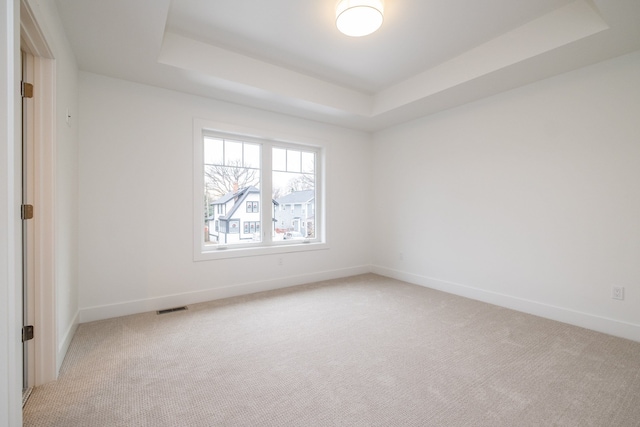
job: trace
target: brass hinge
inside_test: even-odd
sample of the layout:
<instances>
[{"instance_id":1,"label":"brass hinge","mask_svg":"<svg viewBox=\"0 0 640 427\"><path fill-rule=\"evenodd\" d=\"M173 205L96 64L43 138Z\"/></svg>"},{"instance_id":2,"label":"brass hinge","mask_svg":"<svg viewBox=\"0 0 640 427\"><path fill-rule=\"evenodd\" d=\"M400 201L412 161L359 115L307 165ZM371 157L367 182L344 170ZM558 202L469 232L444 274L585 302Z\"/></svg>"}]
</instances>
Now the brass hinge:
<instances>
[{"instance_id":1,"label":"brass hinge","mask_svg":"<svg viewBox=\"0 0 640 427\"><path fill-rule=\"evenodd\" d=\"M34 206L29 204L25 204L21 206L21 219L24 220L32 219L34 214L33 207Z\"/></svg>"},{"instance_id":2,"label":"brass hinge","mask_svg":"<svg viewBox=\"0 0 640 427\"><path fill-rule=\"evenodd\" d=\"M28 341L34 338L34 326L30 325L22 327L22 342Z\"/></svg>"},{"instance_id":3,"label":"brass hinge","mask_svg":"<svg viewBox=\"0 0 640 427\"><path fill-rule=\"evenodd\" d=\"M21 82L21 94L23 98L33 98L33 84L25 82Z\"/></svg>"}]
</instances>

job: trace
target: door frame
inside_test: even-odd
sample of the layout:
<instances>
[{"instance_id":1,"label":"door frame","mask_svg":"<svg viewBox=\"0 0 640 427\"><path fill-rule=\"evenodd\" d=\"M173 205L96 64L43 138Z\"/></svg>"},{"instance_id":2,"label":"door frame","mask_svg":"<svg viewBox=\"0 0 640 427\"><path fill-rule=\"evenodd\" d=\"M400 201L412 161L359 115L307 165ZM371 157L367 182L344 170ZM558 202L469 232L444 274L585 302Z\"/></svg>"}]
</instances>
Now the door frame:
<instances>
[{"instance_id":1,"label":"door frame","mask_svg":"<svg viewBox=\"0 0 640 427\"><path fill-rule=\"evenodd\" d=\"M20 0L20 31L22 48L34 56L34 74L33 78L34 94L34 191L33 199L34 209L33 227L35 236L34 241L34 324L35 328L34 347L34 385L37 386L57 379L58 372L55 291L56 283L55 260L56 229L55 214L56 160L56 143L55 62L52 52L27 0Z\"/></svg>"},{"instance_id":2,"label":"door frame","mask_svg":"<svg viewBox=\"0 0 640 427\"><path fill-rule=\"evenodd\" d=\"M21 221L22 229L21 237L22 247L22 272L23 302L22 306L23 328L28 325L35 325L34 250L34 233L33 220L26 220ZM22 178L21 182L22 204L34 204L33 198L34 192L34 137L33 133L34 123L33 98L22 97L22 148L21 152ZM23 405L25 401L25 391L27 397L35 383L34 340L23 341ZM29 83L34 81L33 68L34 58L21 41L21 81Z\"/></svg>"},{"instance_id":3,"label":"door frame","mask_svg":"<svg viewBox=\"0 0 640 427\"><path fill-rule=\"evenodd\" d=\"M20 410L22 381L21 364L21 348L19 328L22 322L21 307L21 270L18 263L20 222L18 213L19 193L17 163L20 159L16 151L21 143L20 136L20 108L18 84L19 66L19 19L18 0L0 0L0 20L3 24L0 28L0 165L0 233L0 377L6 380L0 388L0 425L19 425L22 419Z\"/></svg>"}]
</instances>

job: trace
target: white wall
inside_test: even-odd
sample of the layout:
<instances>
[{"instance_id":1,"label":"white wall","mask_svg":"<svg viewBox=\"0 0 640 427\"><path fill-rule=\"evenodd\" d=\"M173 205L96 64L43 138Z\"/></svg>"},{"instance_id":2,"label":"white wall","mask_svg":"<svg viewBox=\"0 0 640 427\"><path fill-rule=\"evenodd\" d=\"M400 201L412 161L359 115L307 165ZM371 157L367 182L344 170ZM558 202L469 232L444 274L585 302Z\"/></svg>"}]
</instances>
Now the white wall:
<instances>
[{"instance_id":1,"label":"white wall","mask_svg":"<svg viewBox=\"0 0 640 427\"><path fill-rule=\"evenodd\" d=\"M325 278L345 276L370 271L370 198L371 139L367 134L157 88L80 72L80 209L79 236L80 254L79 267L81 322L301 283ZM327 185L326 183L329 250L284 254L284 266L279 266L277 260L281 255L194 262L192 246L193 118L229 123L321 141L326 148Z\"/></svg>"},{"instance_id":2,"label":"white wall","mask_svg":"<svg viewBox=\"0 0 640 427\"><path fill-rule=\"evenodd\" d=\"M16 161L16 149L20 136L19 117L16 113L19 107L17 86L19 71L19 2L12 0L0 0L0 380L0 426L18 426L22 424L21 411L21 345L19 333L21 325L20 290L20 277L16 254L19 225L17 202L18 195Z\"/></svg>"},{"instance_id":3,"label":"white wall","mask_svg":"<svg viewBox=\"0 0 640 427\"><path fill-rule=\"evenodd\" d=\"M375 222L379 227L374 246L374 271L394 277L607 332L640 341L640 53L635 53L550 79L377 133L373 153ZM626 287L626 301L611 300L612 285Z\"/></svg>"}]
</instances>

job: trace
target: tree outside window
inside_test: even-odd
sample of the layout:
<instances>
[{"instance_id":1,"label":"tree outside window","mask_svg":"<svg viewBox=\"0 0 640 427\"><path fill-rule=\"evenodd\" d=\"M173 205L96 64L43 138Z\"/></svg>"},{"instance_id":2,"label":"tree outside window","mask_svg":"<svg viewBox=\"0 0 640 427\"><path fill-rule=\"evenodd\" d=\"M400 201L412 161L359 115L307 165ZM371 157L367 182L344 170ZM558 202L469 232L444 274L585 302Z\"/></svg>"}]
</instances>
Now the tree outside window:
<instances>
[{"instance_id":1,"label":"tree outside window","mask_svg":"<svg viewBox=\"0 0 640 427\"><path fill-rule=\"evenodd\" d=\"M218 247L222 249L232 246L238 248L265 247L296 244L303 240L307 243L324 243L318 239L318 219L314 215L313 207L317 204L316 184L318 178L320 148L238 136L230 136L203 128L199 148L201 154L195 156L202 162L200 179L195 188L205 193L198 211L204 212L204 223L199 229L201 233L197 244L203 254ZM271 208L260 210L260 204Z\"/></svg>"}]
</instances>

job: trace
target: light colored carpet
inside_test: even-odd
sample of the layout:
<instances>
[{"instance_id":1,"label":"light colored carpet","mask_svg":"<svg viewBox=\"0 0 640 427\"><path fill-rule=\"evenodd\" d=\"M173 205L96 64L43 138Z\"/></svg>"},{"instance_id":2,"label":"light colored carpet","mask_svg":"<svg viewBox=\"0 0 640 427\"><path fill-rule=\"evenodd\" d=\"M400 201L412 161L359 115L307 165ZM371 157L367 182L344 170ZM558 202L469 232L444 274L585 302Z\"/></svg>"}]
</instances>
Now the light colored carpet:
<instances>
[{"instance_id":1,"label":"light colored carpet","mask_svg":"<svg viewBox=\"0 0 640 427\"><path fill-rule=\"evenodd\" d=\"M640 344L374 275L366 275L189 306L189 311L160 315L148 313L80 325L72 343L58 381L35 389L24 410L25 426L511 426L640 426Z\"/></svg>"}]
</instances>

